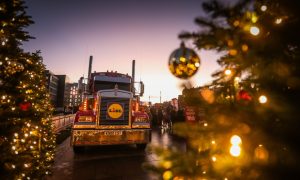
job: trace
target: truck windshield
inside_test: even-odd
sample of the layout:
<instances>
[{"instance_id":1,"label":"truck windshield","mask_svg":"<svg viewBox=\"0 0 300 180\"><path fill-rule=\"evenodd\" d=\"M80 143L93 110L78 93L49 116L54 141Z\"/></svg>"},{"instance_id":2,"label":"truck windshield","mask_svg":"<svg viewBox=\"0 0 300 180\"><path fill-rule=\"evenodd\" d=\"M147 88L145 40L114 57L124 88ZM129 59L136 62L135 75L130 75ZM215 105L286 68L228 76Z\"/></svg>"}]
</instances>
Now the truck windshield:
<instances>
[{"instance_id":1,"label":"truck windshield","mask_svg":"<svg viewBox=\"0 0 300 180\"><path fill-rule=\"evenodd\" d=\"M116 84L117 84L118 88L119 89L121 90L130 91L130 88L131 84L129 83L112 82L99 81L95 81L94 84L94 91L97 92L95 91L110 89L114 89Z\"/></svg>"}]
</instances>

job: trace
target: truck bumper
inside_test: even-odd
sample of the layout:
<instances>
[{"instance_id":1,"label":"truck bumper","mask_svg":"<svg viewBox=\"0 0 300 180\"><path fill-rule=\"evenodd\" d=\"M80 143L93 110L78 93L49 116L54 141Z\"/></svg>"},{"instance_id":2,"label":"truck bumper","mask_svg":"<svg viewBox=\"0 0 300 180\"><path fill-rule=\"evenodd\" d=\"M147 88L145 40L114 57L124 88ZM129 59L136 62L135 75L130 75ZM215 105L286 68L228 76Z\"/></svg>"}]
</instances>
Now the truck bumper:
<instances>
[{"instance_id":1,"label":"truck bumper","mask_svg":"<svg viewBox=\"0 0 300 180\"><path fill-rule=\"evenodd\" d=\"M126 130L122 129L104 130L91 130L73 129L71 135L71 145L74 146L85 146L102 145L106 145L127 144L146 144L151 141L151 129L136 129Z\"/></svg>"}]
</instances>

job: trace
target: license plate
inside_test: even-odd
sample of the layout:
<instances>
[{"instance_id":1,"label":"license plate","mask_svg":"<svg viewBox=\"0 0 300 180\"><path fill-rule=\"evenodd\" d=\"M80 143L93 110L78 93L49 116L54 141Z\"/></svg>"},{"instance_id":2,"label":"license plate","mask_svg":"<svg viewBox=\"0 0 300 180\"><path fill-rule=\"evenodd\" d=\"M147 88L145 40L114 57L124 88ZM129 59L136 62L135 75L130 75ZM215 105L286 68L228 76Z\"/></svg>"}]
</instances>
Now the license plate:
<instances>
[{"instance_id":1,"label":"license plate","mask_svg":"<svg viewBox=\"0 0 300 180\"><path fill-rule=\"evenodd\" d=\"M105 131L104 134L106 136L118 136L122 135L122 131Z\"/></svg>"}]
</instances>

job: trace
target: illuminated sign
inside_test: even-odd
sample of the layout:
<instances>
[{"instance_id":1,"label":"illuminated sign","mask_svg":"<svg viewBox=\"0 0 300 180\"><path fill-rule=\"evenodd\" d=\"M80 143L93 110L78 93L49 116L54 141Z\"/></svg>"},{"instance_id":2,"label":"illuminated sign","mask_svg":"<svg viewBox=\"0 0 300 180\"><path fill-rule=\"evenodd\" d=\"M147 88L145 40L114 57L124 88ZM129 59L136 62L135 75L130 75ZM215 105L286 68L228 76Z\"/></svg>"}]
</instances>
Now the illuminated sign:
<instances>
[{"instance_id":1,"label":"illuminated sign","mask_svg":"<svg viewBox=\"0 0 300 180\"><path fill-rule=\"evenodd\" d=\"M109 118L114 119L118 119L123 118L124 108L123 109L123 104L117 103L110 103L106 106L108 106L107 110L107 114Z\"/></svg>"}]
</instances>

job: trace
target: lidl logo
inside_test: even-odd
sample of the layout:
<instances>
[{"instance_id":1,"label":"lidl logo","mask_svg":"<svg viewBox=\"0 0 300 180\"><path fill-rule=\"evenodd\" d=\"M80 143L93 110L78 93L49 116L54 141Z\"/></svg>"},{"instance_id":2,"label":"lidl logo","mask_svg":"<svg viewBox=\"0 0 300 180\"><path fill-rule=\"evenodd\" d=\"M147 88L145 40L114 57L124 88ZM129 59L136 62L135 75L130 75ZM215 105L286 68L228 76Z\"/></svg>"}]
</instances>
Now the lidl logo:
<instances>
[{"instance_id":1,"label":"lidl logo","mask_svg":"<svg viewBox=\"0 0 300 180\"><path fill-rule=\"evenodd\" d=\"M107 113L108 116L113 119L120 119L118 118L122 117L124 111L123 108L122 104L116 103L110 103L112 104L108 104Z\"/></svg>"}]
</instances>

